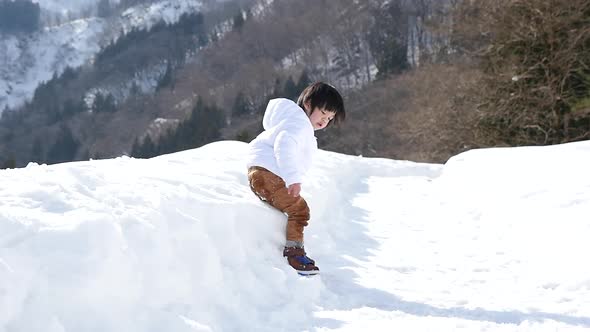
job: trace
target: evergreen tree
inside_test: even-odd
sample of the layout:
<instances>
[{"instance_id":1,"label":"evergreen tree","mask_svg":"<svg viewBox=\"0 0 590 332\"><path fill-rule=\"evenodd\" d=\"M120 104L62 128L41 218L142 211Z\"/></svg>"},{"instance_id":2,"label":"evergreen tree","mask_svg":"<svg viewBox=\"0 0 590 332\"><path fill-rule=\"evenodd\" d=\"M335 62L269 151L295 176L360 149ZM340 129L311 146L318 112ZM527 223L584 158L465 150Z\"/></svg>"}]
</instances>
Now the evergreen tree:
<instances>
[{"instance_id":1,"label":"evergreen tree","mask_svg":"<svg viewBox=\"0 0 590 332\"><path fill-rule=\"evenodd\" d=\"M158 82L156 89L157 91L161 89L166 87L170 87L172 89L174 88L173 67L170 61L168 61L164 75L161 78Z\"/></svg>"},{"instance_id":2,"label":"evergreen tree","mask_svg":"<svg viewBox=\"0 0 590 332\"><path fill-rule=\"evenodd\" d=\"M36 106L44 106L48 104L48 102L52 102L55 100L58 93L56 87L57 76L54 74L53 78L50 81L39 84L35 91L33 96L32 103Z\"/></svg>"},{"instance_id":3,"label":"evergreen tree","mask_svg":"<svg viewBox=\"0 0 590 332\"><path fill-rule=\"evenodd\" d=\"M85 110L86 106L83 100L82 99L77 102L74 101L70 99L67 99L64 103L62 107L62 111L61 113L64 118L70 117L74 115L75 114L83 112Z\"/></svg>"},{"instance_id":4,"label":"evergreen tree","mask_svg":"<svg viewBox=\"0 0 590 332\"><path fill-rule=\"evenodd\" d=\"M56 99L51 99L53 100L48 101L44 108L42 106L43 113L46 117L47 121L46 123L49 125L56 123L62 120L63 118L60 107Z\"/></svg>"},{"instance_id":5,"label":"evergreen tree","mask_svg":"<svg viewBox=\"0 0 590 332\"><path fill-rule=\"evenodd\" d=\"M132 156L142 158L152 157L159 154L168 153L199 147L203 145L214 141L220 137L220 130L224 125L224 119L223 112L214 105L206 105L200 96L188 119L182 122L174 129L169 129L166 134L161 136L157 145L148 136L143 142L135 141L132 148Z\"/></svg>"},{"instance_id":6,"label":"evergreen tree","mask_svg":"<svg viewBox=\"0 0 590 332\"><path fill-rule=\"evenodd\" d=\"M238 117L244 115L249 114L251 111L251 107L247 97L246 96L241 90L236 97L232 108L232 116Z\"/></svg>"},{"instance_id":7,"label":"evergreen tree","mask_svg":"<svg viewBox=\"0 0 590 332\"><path fill-rule=\"evenodd\" d=\"M268 97L270 99L281 97L283 97L283 89L281 85L281 81L278 77L275 81L274 85L270 94Z\"/></svg>"},{"instance_id":8,"label":"evergreen tree","mask_svg":"<svg viewBox=\"0 0 590 332\"><path fill-rule=\"evenodd\" d=\"M133 82L131 88L130 87L130 92L131 96L137 96L141 94L141 90L137 83L135 82Z\"/></svg>"},{"instance_id":9,"label":"evergreen tree","mask_svg":"<svg viewBox=\"0 0 590 332\"><path fill-rule=\"evenodd\" d=\"M190 142L189 148L193 148L212 142L220 137L220 130L224 124L223 112L214 105L209 106L201 102L201 104L193 110L191 117L191 123L193 126L195 134L194 141Z\"/></svg>"},{"instance_id":10,"label":"evergreen tree","mask_svg":"<svg viewBox=\"0 0 590 332\"><path fill-rule=\"evenodd\" d=\"M31 153L31 161L36 163L41 164L44 162L44 149L42 143L43 145L41 138L37 136L34 140Z\"/></svg>"},{"instance_id":11,"label":"evergreen tree","mask_svg":"<svg viewBox=\"0 0 590 332\"><path fill-rule=\"evenodd\" d=\"M240 31L242 28L245 22L242 11L240 9L239 13L236 14L233 19L233 30Z\"/></svg>"},{"instance_id":12,"label":"evergreen tree","mask_svg":"<svg viewBox=\"0 0 590 332\"><path fill-rule=\"evenodd\" d=\"M294 81L290 75L284 85L283 94L284 97L293 100L297 100L299 93L297 84Z\"/></svg>"},{"instance_id":13,"label":"evergreen tree","mask_svg":"<svg viewBox=\"0 0 590 332\"><path fill-rule=\"evenodd\" d=\"M14 157L12 157L7 160L6 160L0 165L0 169L12 169L16 168L16 159L15 161Z\"/></svg>"},{"instance_id":14,"label":"evergreen tree","mask_svg":"<svg viewBox=\"0 0 590 332\"><path fill-rule=\"evenodd\" d=\"M92 109L94 112L99 113L103 112L106 113L114 113L116 110L115 100L111 93L104 95L100 92L96 94Z\"/></svg>"},{"instance_id":15,"label":"evergreen tree","mask_svg":"<svg viewBox=\"0 0 590 332\"><path fill-rule=\"evenodd\" d=\"M382 78L389 74L397 74L409 68L407 57L408 51L408 29L407 25L408 19L408 14L404 12L402 0L392 0L381 7L373 10L374 20L374 24L369 33L368 40L371 51L375 57L378 70L378 77Z\"/></svg>"},{"instance_id":16,"label":"evergreen tree","mask_svg":"<svg viewBox=\"0 0 590 332\"><path fill-rule=\"evenodd\" d=\"M57 163L73 161L79 147L79 143L74 137L72 132L70 128L65 125L62 125L58 133L56 140L49 150L47 156L47 162L52 164Z\"/></svg>"},{"instance_id":17,"label":"evergreen tree","mask_svg":"<svg viewBox=\"0 0 590 332\"><path fill-rule=\"evenodd\" d=\"M204 17L202 13L184 13L180 18L178 22L174 28L179 32L185 35L198 35L204 33Z\"/></svg>"},{"instance_id":18,"label":"evergreen tree","mask_svg":"<svg viewBox=\"0 0 590 332\"><path fill-rule=\"evenodd\" d=\"M146 134L146 137L140 142L137 138L132 146L131 156L138 158L149 158L153 157L157 155L156 146L150 136Z\"/></svg>"},{"instance_id":19,"label":"evergreen tree","mask_svg":"<svg viewBox=\"0 0 590 332\"><path fill-rule=\"evenodd\" d=\"M67 66L62 73L60 77L61 81L64 83L72 80L78 77L78 72L74 69L68 66Z\"/></svg>"},{"instance_id":20,"label":"evergreen tree","mask_svg":"<svg viewBox=\"0 0 590 332\"><path fill-rule=\"evenodd\" d=\"M296 89L298 94L299 94L307 87L312 83L307 70L303 70L302 74L301 75L297 84L297 88Z\"/></svg>"},{"instance_id":21,"label":"evergreen tree","mask_svg":"<svg viewBox=\"0 0 590 332\"><path fill-rule=\"evenodd\" d=\"M159 141L156 149L158 154L165 154L175 152L176 150L175 151L177 144L175 137L175 129L169 128L168 127L165 134L161 137Z\"/></svg>"},{"instance_id":22,"label":"evergreen tree","mask_svg":"<svg viewBox=\"0 0 590 332\"><path fill-rule=\"evenodd\" d=\"M88 149L86 149L83 153L80 159L81 160L90 160L90 154Z\"/></svg>"}]
</instances>

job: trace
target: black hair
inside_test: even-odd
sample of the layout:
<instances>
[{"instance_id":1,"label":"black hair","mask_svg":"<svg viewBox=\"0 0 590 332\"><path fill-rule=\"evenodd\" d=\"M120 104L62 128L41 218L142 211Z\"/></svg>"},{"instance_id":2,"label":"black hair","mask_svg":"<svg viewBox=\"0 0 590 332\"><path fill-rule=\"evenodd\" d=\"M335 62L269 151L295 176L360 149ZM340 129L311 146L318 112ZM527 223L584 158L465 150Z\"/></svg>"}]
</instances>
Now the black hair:
<instances>
[{"instance_id":1,"label":"black hair","mask_svg":"<svg viewBox=\"0 0 590 332\"><path fill-rule=\"evenodd\" d=\"M345 119L345 111L343 99L337 89L331 85L323 82L315 82L303 90L296 103L305 111L305 104L309 104L311 113L317 108L325 109L327 111L334 112L335 114L334 118L328 125L334 122L338 124L342 123Z\"/></svg>"}]
</instances>

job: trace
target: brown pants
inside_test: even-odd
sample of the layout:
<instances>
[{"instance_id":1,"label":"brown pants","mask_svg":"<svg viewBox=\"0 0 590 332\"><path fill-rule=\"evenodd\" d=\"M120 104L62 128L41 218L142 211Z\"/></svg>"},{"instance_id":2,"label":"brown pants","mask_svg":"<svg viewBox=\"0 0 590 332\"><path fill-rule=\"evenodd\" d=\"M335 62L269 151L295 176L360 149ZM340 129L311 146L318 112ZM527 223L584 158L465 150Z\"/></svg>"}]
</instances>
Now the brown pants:
<instances>
[{"instance_id":1,"label":"brown pants","mask_svg":"<svg viewBox=\"0 0 590 332\"><path fill-rule=\"evenodd\" d=\"M303 244L303 228L308 225L310 217L310 211L306 202L301 196L295 197L288 194L288 190L284 181L278 176L264 168L255 166L248 169L248 178L251 189L259 198L287 215L286 237L287 241L294 241Z\"/></svg>"}]
</instances>

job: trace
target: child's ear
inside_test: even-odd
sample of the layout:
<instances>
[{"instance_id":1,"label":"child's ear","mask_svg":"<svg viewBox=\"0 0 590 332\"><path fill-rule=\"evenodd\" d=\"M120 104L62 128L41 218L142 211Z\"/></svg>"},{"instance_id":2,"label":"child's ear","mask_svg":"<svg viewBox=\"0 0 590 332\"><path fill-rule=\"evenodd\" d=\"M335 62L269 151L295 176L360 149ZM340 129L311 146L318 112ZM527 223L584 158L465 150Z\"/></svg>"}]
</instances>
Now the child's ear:
<instances>
[{"instance_id":1,"label":"child's ear","mask_svg":"<svg viewBox=\"0 0 590 332\"><path fill-rule=\"evenodd\" d=\"M304 109L307 114L310 115L312 111L311 108L311 102L309 101L305 102L304 105L305 109Z\"/></svg>"}]
</instances>

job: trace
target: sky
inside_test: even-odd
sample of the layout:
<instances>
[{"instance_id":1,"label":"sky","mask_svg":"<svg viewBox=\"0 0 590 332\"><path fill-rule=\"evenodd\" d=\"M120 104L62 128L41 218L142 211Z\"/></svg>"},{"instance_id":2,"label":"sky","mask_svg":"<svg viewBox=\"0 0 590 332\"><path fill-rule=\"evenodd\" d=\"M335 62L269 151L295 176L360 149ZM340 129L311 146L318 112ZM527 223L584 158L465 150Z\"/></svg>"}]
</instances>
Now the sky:
<instances>
[{"instance_id":1,"label":"sky","mask_svg":"<svg viewBox=\"0 0 590 332\"><path fill-rule=\"evenodd\" d=\"M49 165L30 164L25 168L0 171L0 332L92 332L289 331L590 331L590 266L586 255L590 250L590 178L586 172L590 163L590 141L543 147L498 148L473 150L455 156L443 165L346 155L320 150L301 192L311 206L311 223L305 230L305 248L322 272L314 277L297 276L282 256L286 217L258 200L248 187L244 162L247 143L224 140L195 149L149 159L118 158Z\"/></svg>"}]
</instances>

